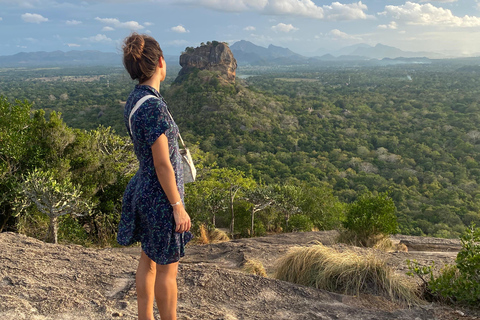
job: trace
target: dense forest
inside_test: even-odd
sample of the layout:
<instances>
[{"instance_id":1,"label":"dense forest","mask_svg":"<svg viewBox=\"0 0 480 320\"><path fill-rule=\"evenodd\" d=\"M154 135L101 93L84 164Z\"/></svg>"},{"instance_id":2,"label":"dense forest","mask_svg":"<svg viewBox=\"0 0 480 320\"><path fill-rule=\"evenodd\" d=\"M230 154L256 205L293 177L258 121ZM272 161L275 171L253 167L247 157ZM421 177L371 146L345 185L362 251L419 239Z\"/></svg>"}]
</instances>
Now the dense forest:
<instances>
[{"instance_id":1,"label":"dense forest","mask_svg":"<svg viewBox=\"0 0 480 320\"><path fill-rule=\"evenodd\" d=\"M480 67L451 62L380 67L308 67L244 68L237 71L242 75L235 84L225 82L209 71L197 71L180 84L172 83L178 69L170 68L167 80L161 89L185 139L193 149L199 170L199 180L187 186L187 206L197 226L201 223L234 229L236 234L245 236L273 231L328 229L340 226L345 208L363 194L388 192L396 206L400 233L456 238L472 221L480 225L480 103ZM82 191L88 214L64 217L60 223L60 237L69 242L89 238L94 242L111 241L118 218L122 191L134 171L134 158L123 121L123 104L134 85L120 68L92 68L73 68L0 70L2 165L0 175L2 228L9 229L46 224L32 208L20 211L17 199L34 168L41 168L50 181L66 177Z\"/></svg>"}]
</instances>

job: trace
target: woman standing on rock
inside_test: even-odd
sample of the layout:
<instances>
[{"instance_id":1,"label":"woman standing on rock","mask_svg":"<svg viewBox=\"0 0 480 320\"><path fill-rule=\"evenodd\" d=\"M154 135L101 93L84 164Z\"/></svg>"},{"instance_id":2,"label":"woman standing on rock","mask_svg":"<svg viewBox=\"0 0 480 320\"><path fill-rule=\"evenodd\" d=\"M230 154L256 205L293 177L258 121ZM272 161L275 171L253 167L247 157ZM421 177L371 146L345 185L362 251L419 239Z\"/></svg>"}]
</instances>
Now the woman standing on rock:
<instances>
[{"instance_id":1,"label":"woman standing on rock","mask_svg":"<svg viewBox=\"0 0 480 320\"><path fill-rule=\"evenodd\" d=\"M162 51L157 41L148 35L140 35L135 33L125 39L123 47L123 63L131 78L140 81L127 99L124 112L125 123L134 144L134 150L140 165L138 171L129 183L124 194L121 219L117 239L120 245L128 245L141 241L142 251L136 275L136 285L139 320L153 320L153 305L155 297L162 320L176 320L178 260L184 255L185 244L193 237L189 231L191 224L190 218L184 207L183 200L184 191L183 170L177 139L179 130L169 113L165 102L160 94L160 84L166 77L166 66ZM154 96L147 99L133 111L138 101L149 94Z\"/></svg>"}]
</instances>

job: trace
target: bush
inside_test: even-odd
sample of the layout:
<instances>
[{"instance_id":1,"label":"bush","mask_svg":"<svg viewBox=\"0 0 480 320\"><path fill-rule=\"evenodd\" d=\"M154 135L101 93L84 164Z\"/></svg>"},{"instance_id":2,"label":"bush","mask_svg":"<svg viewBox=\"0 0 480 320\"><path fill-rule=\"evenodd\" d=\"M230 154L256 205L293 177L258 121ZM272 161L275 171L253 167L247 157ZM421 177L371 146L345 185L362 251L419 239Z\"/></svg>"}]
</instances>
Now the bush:
<instances>
[{"instance_id":1,"label":"bush","mask_svg":"<svg viewBox=\"0 0 480 320\"><path fill-rule=\"evenodd\" d=\"M311 220L306 216L301 214L297 214L290 217L288 227L290 231L297 231L301 232L308 231L312 231L312 230L314 226Z\"/></svg>"},{"instance_id":2,"label":"bush","mask_svg":"<svg viewBox=\"0 0 480 320\"><path fill-rule=\"evenodd\" d=\"M415 288L403 278L395 273L384 261L376 257L372 253L361 255L351 250L339 252L334 249L326 247L321 244L309 247L295 247L290 249L286 255L279 260L274 278L329 291L349 295L370 294L382 296L398 302L409 304L415 304L420 302L417 296Z\"/></svg>"},{"instance_id":3,"label":"bush","mask_svg":"<svg viewBox=\"0 0 480 320\"><path fill-rule=\"evenodd\" d=\"M366 193L358 198L348 209L346 215L346 220L342 223L349 233L353 233L359 245L370 246L376 242L371 240L396 233L398 225L395 213L396 209L394 202L388 195L388 193L380 193L376 196L371 193Z\"/></svg>"},{"instance_id":4,"label":"bush","mask_svg":"<svg viewBox=\"0 0 480 320\"><path fill-rule=\"evenodd\" d=\"M473 223L461 236L462 249L458 252L455 265L448 265L443 268L438 276L434 276L434 265L424 266L419 265L416 261L407 261L409 269L408 275L417 276L423 281L425 289L424 295L431 298L445 302L475 305L478 306L480 299L480 228L476 228Z\"/></svg>"}]
</instances>

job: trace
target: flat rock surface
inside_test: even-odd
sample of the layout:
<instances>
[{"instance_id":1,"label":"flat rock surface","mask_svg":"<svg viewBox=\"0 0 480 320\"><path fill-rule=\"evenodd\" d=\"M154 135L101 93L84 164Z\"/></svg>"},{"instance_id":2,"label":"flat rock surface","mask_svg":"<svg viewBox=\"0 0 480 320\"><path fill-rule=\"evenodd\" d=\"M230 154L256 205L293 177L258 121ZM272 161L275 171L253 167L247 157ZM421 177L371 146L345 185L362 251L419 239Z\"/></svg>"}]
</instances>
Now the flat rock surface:
<instances>
[{"instance_id":1,"label":"flat rock surface","mask_svg":"<svg viewBox=\"0 0 480 320\"><path fill-rule=\"evenodd\" d=\"M236 240L217 244L187 247L187 254L180 265L178 282L179 288L178 319L234 320L239 319L380 319L476 319L472 316L461 316L453 310L433 305L404 309L377 297L351 297L240 272L242 261L247 258L254 258L263 262L270 274L273 270L275 260L287 251L289 247L299 245L312 245L320 242L331 246L336 235L332 232L309 232ZM38 240L14 233L0 233L0 320L22 319L31 320L64 320L136 319L135 270L138 265L139 247L99 249L84 248L76 245L57 245L44 243ZM392 266L403 264L405 259L412 253L386 253ZM416 257L437 262L450 261L455 257L431 254ZM403 272L401 268L397 268L398 272Z\"/></svg>"}]
</instances>

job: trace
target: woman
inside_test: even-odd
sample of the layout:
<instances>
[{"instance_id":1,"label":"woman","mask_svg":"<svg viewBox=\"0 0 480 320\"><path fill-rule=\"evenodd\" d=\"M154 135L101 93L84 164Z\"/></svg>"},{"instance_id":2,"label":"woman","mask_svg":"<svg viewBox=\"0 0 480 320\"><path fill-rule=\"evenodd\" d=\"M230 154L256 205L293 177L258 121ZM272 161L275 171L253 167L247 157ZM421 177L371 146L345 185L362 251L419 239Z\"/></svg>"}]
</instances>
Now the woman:
<instances>
[{"instance_id":1,"label":"woman","mask_svg":"<svg viewBox=\"0 0 480 320\"><path fill-rule=\"evenodd\" d=\"M139 320L153 320L153 303L155 297L162 320L176 320L177 290L176 279L179 259L183 256L185 244L193 237L189 231L191 224L190 218L184 207L183 200L184 191L183 182L183 169L177 139L179 131L177 126L169 114L166 104L160 94L160 84L166 77L166 66L162 51L157 41L148 35L140 35L135 33L125 39L123 47L123 63L131 78L139 81L127 100L124 112L125 123L132 139L136 156L140 163L139 170L129 183L124 194L121 219L117 239L120 245L128 245L140 241L142 246L142 251L136 275L136 285ZM148 99L130 116L132 110L138 101L147 94L156 96Z\"/></svg>"}]
</instances>

